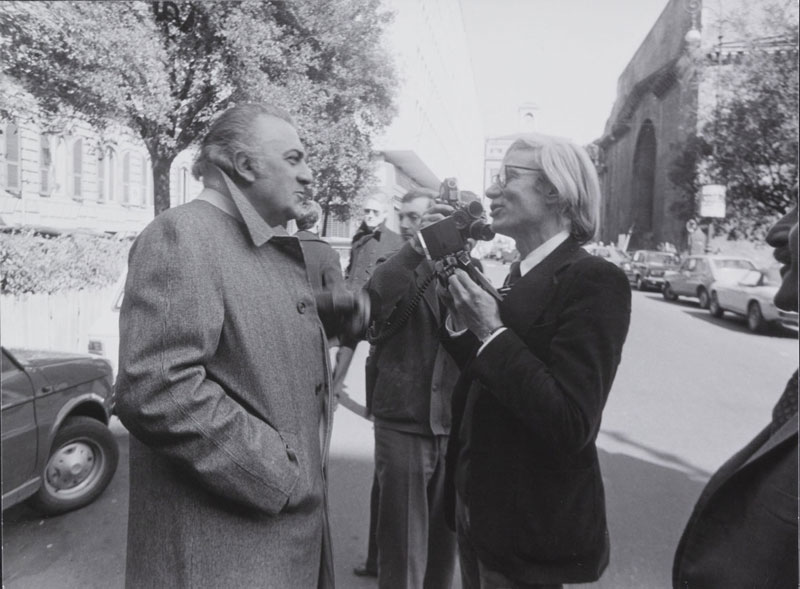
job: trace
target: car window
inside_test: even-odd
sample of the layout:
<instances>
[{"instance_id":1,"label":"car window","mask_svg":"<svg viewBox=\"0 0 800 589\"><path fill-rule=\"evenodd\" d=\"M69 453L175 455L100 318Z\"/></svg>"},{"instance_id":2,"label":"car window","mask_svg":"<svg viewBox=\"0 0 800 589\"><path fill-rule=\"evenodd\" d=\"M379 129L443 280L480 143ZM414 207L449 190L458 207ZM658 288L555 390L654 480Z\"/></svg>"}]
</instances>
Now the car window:
<instances>
[{"instance_id":1,"label":"car window","mask_svg":"<svg viewBox=\"0 0 800 589\"><path fill-rule=\"evenodd\" d=\"M694 271L697 265L697 259L695 258L691 258L686 261L685 265L685 269L689 271Z\"/></svg>"},{"instance_id":2,"label":"car window","mask_svg":"<svg viewBox=\"0 0 800 589\"><path fill-rule=\"evenodd\" d=\"M718 268L741 269L754 270L756 269L753 263L748 260L744 259L725 259L721 260L715 260L715 266Z\"/></svg>"},{"instance_id":3,"label":"car window","mask_svg":"<svg viewBox=\"0 0 800 589\"><path fill-rule=\"evenodd\" d=\"M697 269L696 267L697 272L702 273L706 273L708 270L708 265L706 261L707 260L698 259L697 262Z\"/></svg>"}]
</instances>

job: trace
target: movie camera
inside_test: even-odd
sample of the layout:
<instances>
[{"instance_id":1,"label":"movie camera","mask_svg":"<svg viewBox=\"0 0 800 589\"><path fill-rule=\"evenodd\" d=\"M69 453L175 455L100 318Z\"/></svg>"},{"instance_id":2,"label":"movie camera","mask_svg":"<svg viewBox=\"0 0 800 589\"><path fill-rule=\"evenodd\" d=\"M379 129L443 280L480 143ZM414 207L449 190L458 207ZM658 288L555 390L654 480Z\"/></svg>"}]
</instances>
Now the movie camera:
<instances>
[{"instance_id":1,"label":"movie camera","mask_svg":"<svg viewBox=\"0 0 800 589\"><path fill-rule=\"evenodd\" d=\"M467 203L461 202L456 178L445 178L440 187L437 202L448 205L455 210L450 215L441 220L422 228L419 233L419 239L427 258L435 263L436 270L442 285L446 287L448 277L454 273L456 268L460 268L469 274L471 278L499 301L501 297L490 283L471 263L467 245L469 239L487 241L494 239L495 233L486 219L484 209L480 202L476 200Z\"/></svg>"}]
</instances>

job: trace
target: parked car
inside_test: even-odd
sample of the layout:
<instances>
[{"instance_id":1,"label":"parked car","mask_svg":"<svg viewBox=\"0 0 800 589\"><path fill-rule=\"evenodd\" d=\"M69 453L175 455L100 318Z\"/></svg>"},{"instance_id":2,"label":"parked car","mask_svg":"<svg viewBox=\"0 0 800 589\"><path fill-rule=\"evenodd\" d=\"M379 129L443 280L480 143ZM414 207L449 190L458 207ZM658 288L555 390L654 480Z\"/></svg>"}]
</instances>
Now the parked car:
<instances>
[{"instance_id":1,"label":"parked car","mask_svg":"<svg viewBox=\"0 0 800 589\"><path fill-rule=\"evenodd\" d=\"M701 308L708 309L710 301L710 287L713 282L735 283L746 273L757 269L754 263L748 258L707 254L688 256L676 271L670 271L666 273L663 295L666 300L673 301L677 300L679 296L697 297Z\"/></svg>"},{"instance_id":2,"label":"parked car","mask_svg":"<svg viewBox=\"0 0 800 589\"><path fill-rule=\"evenodd\" d=\"M584 247L588 253L603 258L621 268L624 270L630 270L631 264L631 258L627 253L614 246L610 245L587 244Z\"/></svg>"},{"instance_id":3,"label":"parked car","mask_svg":"<svg viewBox=\"0 0 800 589\"><path fill-rule=\"evenodd\" d=\"M124 286L128 270L124 270L112 290L113 294L111 299L90 327L88 334L88 353L102 357L111 364L114 376L116 379L119 345L119 314L124 292Z\"/></svg>"},{"instance_id":4,"label":"parked car","mask_svg":"<svg viewBox=\"0 0 800 589\"><path fill-rule=\"evenodd\" d=\"M2 348L2 508L7 508L26 500L38 511L50 515L66 512L86 505L98 497L111 481L118 463L118 445L108 426L114 403L112 369L107 361L86 355Z\"/></svg>"},{"instance_id":5,"label":"parked car","mask_svg":"<svg viewBox=\"0 0 800 589\"><path fill-rule=\"evenodd\" d=\"M625 271L631 284L635 285L638 290L656 289L661 290L664 283L665 272L676 267L680 261L678 255L670 252L647 250L637 250L633 256L629 268Z\"/></svg>"},{"instance_id":6,"label":"parked car","mask_svg":"<svg viewBox=\"0 0 800 589\"><path fill-rule=\"evenodd\" d=\"M782 281L778 267L772 267L765 270L749 270L735 282L715 282L711 284L709 310L712 316L721 318L726 311L746 317L747 326L754 333L762 332L770 323L798 327L798 313L786 311L777 308L773 301Z\"/></svg>"}]
</instances>

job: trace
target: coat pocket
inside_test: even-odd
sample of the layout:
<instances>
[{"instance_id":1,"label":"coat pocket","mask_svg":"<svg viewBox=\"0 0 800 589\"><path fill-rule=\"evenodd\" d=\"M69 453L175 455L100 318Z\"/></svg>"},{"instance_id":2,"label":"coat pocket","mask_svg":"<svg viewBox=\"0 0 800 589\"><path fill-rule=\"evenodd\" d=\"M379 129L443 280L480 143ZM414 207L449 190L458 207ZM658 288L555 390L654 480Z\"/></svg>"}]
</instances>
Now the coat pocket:
<instances>
[{"instance_id":1,"label":"coat pocket","mask_svg":"<svg viewBox=\"0 0 800 589\"><path fill-rule=\"evenodd\" d=\"M605 511L596 480L597 474L593 468L570 470L545 470L521 469L515 489L515 504L518 520L515 548L519 555L528 559L554 562L575 560L578 556L598 550L602 545L605 529Z\"/></svg>"}]
</instances>

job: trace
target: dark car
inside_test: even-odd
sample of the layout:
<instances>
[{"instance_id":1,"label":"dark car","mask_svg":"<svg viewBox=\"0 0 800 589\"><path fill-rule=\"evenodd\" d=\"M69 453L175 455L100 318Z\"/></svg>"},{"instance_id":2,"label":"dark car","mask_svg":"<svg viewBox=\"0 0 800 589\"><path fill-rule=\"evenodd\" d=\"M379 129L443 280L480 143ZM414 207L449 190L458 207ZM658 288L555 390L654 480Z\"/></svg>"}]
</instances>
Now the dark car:
<instances>
[{"instance_id":1,"label":"dark car","mask_svg":"<svg viewBox=\"0 0 800 589\"><path fill-rule=\"evenodd\" d=\"M629 268L626 273L630 282L639 290L655 289L661 290L663 286L665 273L677 267L679 260L677 254L668 252L647 250L639 250L634 253Z\"/></svg>"},{"instance_id":2,"label":"dark car","mask_svg":"<svg viewBox=\"0 0 800 589\"><path fill-rule=\"evenodd\" d=\"M98 497L110 482L116 470L119 452L116 441L108 426L114 403L112 369L108 361L87 355L2 348L2 506L4 510L27 499L32 507L45 514L52 515L83 507Z\"/></svg>"}]
</instances>

